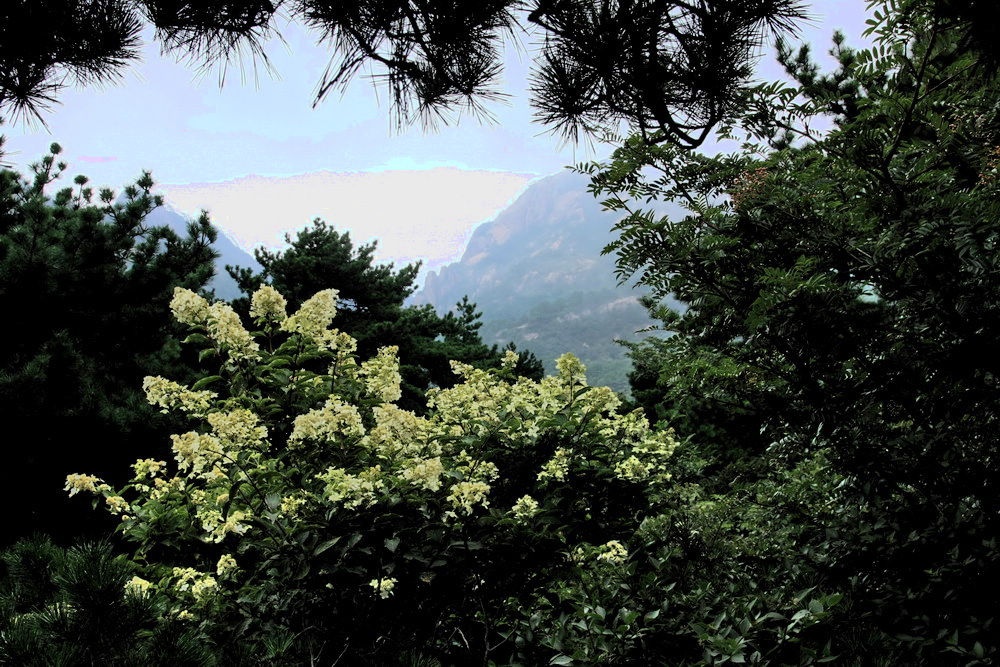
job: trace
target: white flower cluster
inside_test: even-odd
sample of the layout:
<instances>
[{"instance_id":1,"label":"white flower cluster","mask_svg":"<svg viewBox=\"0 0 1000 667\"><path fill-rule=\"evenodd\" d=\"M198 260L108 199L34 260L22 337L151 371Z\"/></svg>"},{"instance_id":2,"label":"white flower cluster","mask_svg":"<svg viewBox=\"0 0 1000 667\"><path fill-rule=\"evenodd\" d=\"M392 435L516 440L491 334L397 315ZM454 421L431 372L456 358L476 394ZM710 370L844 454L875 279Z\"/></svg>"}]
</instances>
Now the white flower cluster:
<instances>
[{"instance_id":1,"label":"white flower cluster","mask_svg":"<svg viewBox=\"0 0 1000 667\"><path fill-rule=\"evenodd\" d=\"M221 577L225 576L229 573L234 571L239 568L233 554L223 554L217 562L216 571L217 576Z\"/></svg>"},{"instance_id":2,"label":"white flower cluster","mask_svg":"<svg viewBox=\"0 0 1000 667\"><path fill-rule=\"evenodd\" d=\"M380 348L376 356L362 363L359 374L363 379L369 394L378 398L385 403L393 403L401 397L401 383L402 379L399 372L398 351L397 345Z\"/></svg>"},{"instance_id":3,"label":"white flower cluster","mask_svg":"<svg viewBox=\"0 0 1000 667\"><path fill-rule=\"evenodd\" d=\"M372 579L369 584L382 599L386 599L392 595L397 581L395 578L383 578L379 579Z\"/></svg>"},{"instance_id":4,"label":"white flower cluster","mask_svg":"<svg viewBox=\"0 0 1000 667\"><path fill-rule=\"evenodd\" d=\"M125 585L125 589L128 594L138 597L144 596L154 588L152 583L138 576L133 576Z\"/></svg>"},{"instance_id":5,"label":"white flower cluster","mask_svg":"<svg viewBox=\"0 0 1000 667\"><path fill-rule=\"evenodd\" d=\"M98 493L98 486L102 482L97 476L82 474L69 474L66 478L66 483L64 489L69 492L69 496L71 497L82 491L94 493Z\"/></svg>"},{"instance_id":6,"label":"white flower cluster","mask_svg":"<svg viewBox=\"0 0 1000 667\"><path fill-rule=\"evenodd\" d=\"M534 516L539 510L539 503L529 495L525 495L518 499L512 507L511 513L516 520L521 521L526 521Z\"/></svg>"},{"instance_id":7,"label":"white flower cluster","mask_svg":"<svg viewBox=\"0 0 1000 667\"><path fill-rule=\"evenodd\" d=\"M430 491L438 491L441 486L440 478L444 474L445 470L440 457L436 457L429 459L416 459L408 466L402 469L400 473L400 477L414 485Z\"/></svg>"},{"instance_id":8,"label":"white flower cluster","mask_svg":"<svg viewBox=\"0 0 1000 667\"><path fill-rule=\"evenodd\" d=\"M161 413L166 413L170 410L178 409L197 417L203 417L218 394L208 391L194 391L177 383L158 376L146 376L143 381L143 389L150 404L161 408Z\"/></svg>"},{"instance_id":9,"label":"white flower cluster","mask_svg":"<svg viewBox=\"0 0 1000 667\"><path fill-rule=\"evenodd\" d=\"M336 313L336 304L338 291L334 289L328 289L319 292L303 303L297 312L285 320L281 326L282 330L292 333L298 333L311 340L321 340L329 327Z\"/></svg>"},{"instance_id":10,"label":"white flower cluster","mask_svg":"<svg viewBox=\"0 0 1000 667\"><path fill-rule=\"evenodd\" d=\"M596 559L603 562L614 564L623 564L628 557L628 553L624 546L616 540L612 540L599 547Z\"/></svg>"},{"instance_id":11,"label":"white flower cluster","mask_svg":"<svg viewBox=\"0 0 1000 667\"><path fill-rule=\"evenodd\" d=\"M214 412L207 415L207 420L212 428L213 433L225 447L241 448L247 446L259 446L266 438L268 433L266 427L260 424L258 416L249 410L240 408L229 412Z\"/></svg>"},{"instance_id":12,"label":"white flower cluster","mask_svg":"<svg viewBox=\"0 0 1000 667\"><path fill-rule=\"evenodd\" d=\"M172 448L180 471L191 470L193 474L201 474L210 469L224 456L220 441L215 436L194 432L189 432L181 435L171 435Z\"/></svg>"},{"instance_id":13,"label":"white flower cluster","mask_svg":"<svg viewBox=\"0 0 1000 667\"><path fill-rule=\"evenodd\" d=\"M209 307L209 312L207 326L210 337L220 344L226 347L231 358L235 360L255 360L260 357L259 346L248 331L244 328L237 313L226 302L216 302Z\"/></svg>"},{"instance_id":14,"label":"white flower cluster","mask_svg":"<svg viewBox=\"0 0 1000 667\"><path fill-rule=\"evenodd\" d=\"M478 481L465 481L457 483L450 488L450 492L447 500L458 510L462 511L466 514L472 514L474 510L474 505L480 504L486 509L489 505L487 495L490 490L490 486L484 482Z\"/></svg>"},{"instance_id":15,"label":"white flower cluster","mask_svg":"<svg viewBox=\"0 0 1000 667\"><path fill-rule=\"evenodd\" d=\"M360 414L355 406L345 403L332 395L325 403L323 407L298 416L294 421L292 433L290 434L288 444L293 448L301 445L306 439L325 443L336 443L339 438L348 437L363 436L365 432Z\"/></svg>"},{"instance_id":16,"label":"white flower cluster","mask_svg":"<svg viewBox=\"0 0 1000 667\"><path fill-rule=\"evenodd\" d=\"M217 590L217 582L215 578L208 574L201 573L191 568L186 568L174 567L172 573L175 578L174 587L177 591L184 592L190 592L196 601L201 602L214 595Z\"/></svg>"},{"instance_id":17,"label":"white flower cluster","mask_svg":"<svg viewBox=\"0 0 1000 667\"><path fill-rule=\"evenodd\" d=\"M287 301L276 289L269 285L265 285L254 292L251 298L250 316L256 321L262 323L280 324L286 320Z\"/></svg>"},{"instance_id":18,"label":"white flower cluster","mask_svg":"<svg viewBox=\"0 0 1000 667\"><path fill-rule=\"evenodd\" d=\"M384 490L385 484L382 478L383 474L380 466L375 466L363 471L356 475L349 473L342 468L331 467L324 473L316 477L324 482L324 495L330 503L342 503L345 508L352 509L363 506L367 507L376 503L379 493Z\"/></svg>"},{"instance_id":19,"label":"white flower cluster","mask_svg":"<svg viewBox=\"0 0 1000 667\"><path fill-rule=\"evenodd\" d=\"M546 479L552 479L558 481L564 481L567 475L572 454L572 450L565 448L557 448L552 458L546 463L538 474L537 478L540 482Z\"/></svg>"},{"instance_id":20,"label":"white flower cluster","mask_svg":"<svg viewBox=\"0 0 1000 667\"><path fill-rule=\"evenodd\" d=\"M209 303L202 297L190 290L175 286L170 306L173 316L179 323L195 326L205 325L209 315Z\"/></svg>"}]
</instances>

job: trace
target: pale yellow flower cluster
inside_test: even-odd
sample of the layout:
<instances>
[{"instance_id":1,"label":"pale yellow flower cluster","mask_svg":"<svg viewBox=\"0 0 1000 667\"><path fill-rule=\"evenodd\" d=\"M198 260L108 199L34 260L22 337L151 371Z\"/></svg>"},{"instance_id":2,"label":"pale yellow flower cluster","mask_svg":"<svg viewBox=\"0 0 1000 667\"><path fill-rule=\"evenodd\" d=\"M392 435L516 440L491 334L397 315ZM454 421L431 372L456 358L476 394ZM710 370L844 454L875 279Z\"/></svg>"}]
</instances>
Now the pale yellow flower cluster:
<instances>
[{"instance_id":1,"label":"pale yellow flower cluster","mask_svg":"<svg viewBox=\"0 0 1000 667\"><path fill-rule=\"evenodd\" d=\"M336 443L340 438L359 437L364 435L365 431L360 414L355 406L345 403L335 396L331 396L321 409L317 409L296 417L288 442L290 448L300 446L306 439L326 443Z\"/></svg>"},{"instance_id":2,"label":"pale yellow flower cluster","mask_svg":"<svg viewBox=\"0 0 1000 667\"><path fill-rule=\"evenodd\" d=\"M632 481L643 481L649 478L651 470L651 464L642 461L633 454L623 461L617 463L614 467L615 475L621 479Z\"/></svg>"},{"instance_id":3,"label":"pale yellow flower cluster","mask_svg":"<svg viewBox=\"0 0 1000 667\"><path fill-rule=\"evenodd\" d=\"M489 483L495 480L499 477L499 471L496 465L490 461L475 458L468 453L464 448L454 458L454 470L461 472L466 479L472 481L481 481Z\"/></svg>"},{"instance_id":4,"label":"pale yellow flower cluster","mask_svg":"<svg viewBox=\"0 0 1000 667\"><path fill-rule=\"evenodd\" d=\"M161 413L166 413L170 410L178 409L197 417L204 417L212 402L218 396L212 391L194 391L177 383L158 376L146 376L143 381L143 389L150 404L161 408Z\"/></svg>"},{"instance_id":5,"label":"pale yellow flower cluster","mask_svg":"<svg viewBox=\"0 0 1000 667\"><path fill-rule=\"evenodd\" d=\"M190 592L198 602L204 600L215 593L217 589L217 582L215 578L209 574L200 572L190 567L183 568L175 566L172 570L173 577L176 579L173 585L174 589L180 592Z\"/></svg>"},{"instance_id":6,"label":"pale yellow flower cluster","mask_svg":"<svg viewBox=\"0 0 1000 667\"><path fill-rule=\"evenodd\" d=\"M230 572L234 571L239 568L233 554L223 554L219 559L217 563L216 572L217 576L221 577L225 576Z\"/></svg>"},{"instance_id":7,"label":"pale yellow flower cluster","mask_svg":"<svg viewBox=\"0 0 1000 667\"><path fill-rule=\"evenodd\" d=\"M537 479L541 481L548 479L559 481L564 481L567 475L572 454L571 450L567 448L557 448L552 458L546 463L538 474Z\"/></svg>"},{"instance_id":8,"label":"pale yellow flower cluster","mask_svg":"<svg viewBox=\"0 0 1000 667\"><path fill-rule=\"evenodd\" d=\"M191 587L191 593L196 600L201 601L215 594L217 590L217 582L214 577L207 575L195 581Z\"/></svg>"},{"instance_id":9,"label":"pale yellow flower cluster","mask_svg":"<svg viewBox=\"0 0 1000 667\"><path fill-rule=\"evenodd\" d=\"M249 513L241 510L234 510L224 517L221 511L208 505L202 505L197 508L196 514L204 531L207 535L207 539L216 543L222 542L230 534L242 535L248 530L248 526L242 522L250 518Z\"/></svg>"},{"instance_id":10,"label":"pale yellow flower cluster","mask_svg":"<svg viewBox=\"0 0 1000 667\"><path fill-rule=\"evenodd\" d=\"M457 510L464 511L465 514L472 514L474 510L474 505L480 504L486 509L489 505L487 495L490 490L490 486L484 482L478 481L463 481L452 486L447 500Z\"/></svg>"},{"instance_id":11,"label":"pale yellow flower cluster","mask_svg":"<svg viewBox=\"0 0 1000 667\"><path fill-rule=\"evenodd\" d=\"M529 495L525 495L518 499L512 507L511 512L515 519L519 521L526 521L534 516L539 510L539 503Z\"/></svg>"},{"instance_id":12,"label":"pale yellow flower cluster","mask_svg":"<svg viewBox=\"0 0 1000 667\"><path fill-rule=\"evenodd\" d=\"M162 500L172 494L183 492L186 487L186 481L182 478L176 476L168 480L160 478L153 478L153 487L149 494L150 500Z\"/></svg>"},{"instance_id":13,"label":"pale yellow flower cluster","mask_svg":"<svg viewBox=\"0 0 1000 667\"><path fill-rule=\"evenodd\" d=\"M410 458L426 456L438 456L441 452L440 443L428 440L428 435L431 431L431 424L425 419L390 403L374 407L375 425L366 436L364 444L381 458L394 461L397 457Z\"/></svg>"},{"instance_id":14,"label":"pale yellow flower cluster","mask_svg":"<svg viewBox=\"0 0 1000 667\"><path fill-rule=\"evenodd\" d=\"M181 435L171 435L172 449L180 471L191 470L193 474L201 474L211 469L223 456L222 446L218 438L211 435L194 432L189 432Z\"/></svg>"},{"instance_id":15,"label":"pale yellow flower cluster","mask_svg":"<svg viewBox=\"0 0 1000 667\"><path fill-rule=\"evenodd\" d=\"M586 386L586 367L576 356L570 353L565 353L556 360L556 365L559 379L568 386Z\"/></svg>"},{"instance_id":16,"label":"pale yellow flower cluster","mask_svg":"<svg viewBox=\"0 0 1000 667\"><path fill-rule=\"evenodd\" d=\"M362 363L359 373L363 380L369 394L378 398L385 403L393 403L401 397L401 383L402 379L399 372L398 351L398 346L388 346L379 349L376 356Z\"/></svg>"},{"instance_id":17,"label":"pale yellow flower cluster","mask_svg":"<svg viewBox=\"0 0 1000 667\"><path fill-rule=\"evenodd\" d=\"M209 303L204 298L185 288L175 287L170 305L173 316L179 323L195 326L205 325L209 315Z\"/></svg>"},{"instance_id":18,"label":"pale yellow flower cluster","mask_svg":"<svg viewBox=\"0 0 1000 667\"><path fill-rule=\"evenodd\" d=\"M259 358L259 345L254 341L252 336L244 327L237 313L226 302L216 302L209 307L207 326L210 337L220 344L226 346L231 358L235 360L255 360Z\"/></svg>"},{"instance_id":19,"label":"pale yellow flower cluster","mask_svg":"<svg viewBox=\"0 0 1000 667\"><path fill-rule=\"evenodd\" d=\"M354 475L341 468L330 467L326 472L316 476L325 483L324 495L330 503L342 503L345 508L354 509L362 506L367 507L376 503L380 492L384 490L385 484L382 479L383 474L380 466L375 466Z\"/></svg>"},{"instance_id":20,"label":"pale yellow flower cluster","mask_svg":"<svg viewBox=\"0 0 1000 667\"><path fill-rule=\"evenodd\" d=\"M152 583L138 576L133 576L125 585L125 590L128 594L139 597L144 596L154 588Z\"/></svg>"},{"instance_id":21,"label":"pale yellow flower cluster","mask_svg":"<svg viewBox=\"0 0 1000 667\"><path fill-rule=\"evenodd\" d=\"M441 486L441 477L445 471L440 456L429 459L416 459L408 466L403 468L400 473L400 477L410 483L430 491L438 491Z\"/></svg>"},{"instance_id":22,"label":"pale yellow flower cluster","mask_svg":"<svg viewBox=\"0 0 1000 667\"><path fill-rule=\"evenodd\" d=\"M596 558L599 561L615 564L623 564L628 557L628 553L624 546L616 540L612 540L598 547L598 552Z\"/></svg>"},{"instance_id":23,"label":"pale yellow flower cluster","mask_svg":"<svg viewBox=\"0 0 1000 667\"><path fill-rule=\"evenodd\" d=\"M373 579L369 584L382 599L386 599L392 595L397 581L395 578L384 578L380 579Z\"/></svg>"},{"instance_id":24,"label":"pale yellow flower cluster","mask_svg":"<svg viewBox=\"0 0 1000 667\"><path fill-rule=\"evenodd\" d=\"M97 477L92 475L80 474L69 474L66 478L66 482L64 490L69 492L69 496L71 497L82 491L86 491L92 493L98 493L98 485L102 481Z\"/></svg>"},{"instance_id":25,"label":"pale yellow flower cluster","mask_svg":"<svg viewBox=\"0 0 1000 667\"><path fill-rule=\"evenodd\" d=\"M309 501L305 495L301 494L290 495L283 497L279 508L282 515L288 518L294 518L302 507Z\"/></svg>"},{"instance_id":26,"label":"pale yellow flower cluster","mask_svg":"<svg viewBox=\"0 0 1000 667\"><path fill-rule=\"evenodd\" d=\"M501 369L513 370L516 366L519 360L519 356L514 350L506 350L501 360Z\"/></svg>"},{"instance_id":27,"label":"pale yellow flower cluster","mask_svg":"<svg viewBox=\"0 0 1000 667\"><path fill-rule=\"evenodd\" d=\"M255 291L251 298L250 316L258 322L263 323L281 324L286 318L287 301L276 289L269 285L264 285Z\"/></svg>"},{"instance_id":28,"label":"pale yellow flower cluster","mask_svg":"<svg viewBox=\"0 0 1000 667\"><path fill-rule=\"evenodd\" d=\"M122 514L130 510L130 505L125 499L120 496L114 495L116 496L107 496L105 500L110 512L115 515Z\"/></svg>"},{"instance_id":29,"label":"pale yellow flower cluster","mask_svg":"<svg viewBox=\"0 0 1000 667\"><path fill-rule=\"evenodd\" d=\"M135 473L136 480L155 477L162 471L166 470L166 462L153 459L140 459L132 466Z\"/></svg>"},{"instance_id":30,"label":"pale yellow flower cluster","mask_svg":"<svg viewBox=\"0 0 1000 667\"><path fill-rule=\"evenodd\" d=\"M258 416L249 410L241 408L228 412L214 412L207 415L207 420L212 428L213 433L223 445L227 447L238 448L261 445L268 435L267 428L261 424Z\"/></svg>"},{"instance_id":31,"label":"pale yellow flower cluster","mask_svg":"<svg viewBox=\"0 0 1000 667\"><path fill-rule=\"evenodd\" d=\"M282 330L292 333L298 333L311 340L323 340L324 333L329 327L336 313L336 304L338 291L334 289L328 289L319 292L303 303L299 310L284 321L281 326Z\"/></svg>"}]
</instances>

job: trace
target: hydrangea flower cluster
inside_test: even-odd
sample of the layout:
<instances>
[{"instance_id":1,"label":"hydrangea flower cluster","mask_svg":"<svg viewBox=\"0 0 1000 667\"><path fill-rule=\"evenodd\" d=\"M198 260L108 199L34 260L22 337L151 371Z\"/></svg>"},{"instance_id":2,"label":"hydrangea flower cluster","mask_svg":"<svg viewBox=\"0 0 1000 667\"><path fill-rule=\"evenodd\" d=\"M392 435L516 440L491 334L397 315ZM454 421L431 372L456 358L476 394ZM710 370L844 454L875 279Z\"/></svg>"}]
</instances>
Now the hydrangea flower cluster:
<instances>
[{"instance_id":1,"label":"hydrangea flower cluster","mask_svg":"<svg viewBox=\"0 0 1000 667\"><path fill-rule=\"evenodd\" d=\"M229 353L216 380L219 393L189 388L160 377L147 377L143 384L149 402L165 411L179 412L197 421L189 431L171 436L174 463L143 458L135 463L132 484L117 492L92 475L74 474L65 480L70 496L83 491L103 495L109 511L122 515L122 531L141 542L159 538L164 525L175 531L177 542L221 544L226 552L201 564L206 573L185 566L160 570L157 588L183 608L227 596L252 573L235 565L243 543L276 544L306 525L329 529L382 507L406 506L449 529L485 520L527 523L555 506L545 495L597 464L627 483L651 488L667 480L667 463L678 443L672 432L654 432L640 411L619 414L620 400L610 389L587 387L584 365L570 354L557 360L558 374L537 382L512 375L519 357L507 351L498 372L452 362L459 381L454 387L428 391L428 414L422 417L394 405L401 395L398 350L390 345L359 365L355 362L356 340L330 327L336 311L337 290L324 290L305 302L294 315L285 317L286 301L272 286L264 286L251 297L251 316L273 336L281 332L275 351L262 351L229 306L209 303L190 291L176 290L171 306L177 320L209 335L190 339ZM504 461L495 452L533 452L552 431L565 436L546 462L524 475L527 487L509 509L491 509L492 494L509 485ZM629 555L618 541L599 546L597 561L621 564ZM381 598L390 597L397 579L380 577L370 583ZM130 581L131 590L145 592L152 587Z\"/></svg>"}]
</instances>

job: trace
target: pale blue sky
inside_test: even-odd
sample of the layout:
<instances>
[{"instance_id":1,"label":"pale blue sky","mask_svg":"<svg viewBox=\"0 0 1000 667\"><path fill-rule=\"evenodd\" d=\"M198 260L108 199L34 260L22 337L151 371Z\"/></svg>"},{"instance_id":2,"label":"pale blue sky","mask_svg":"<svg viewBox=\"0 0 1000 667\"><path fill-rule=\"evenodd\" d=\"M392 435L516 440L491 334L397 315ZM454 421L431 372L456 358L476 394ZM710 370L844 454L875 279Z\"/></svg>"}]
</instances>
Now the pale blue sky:
<instances>
[{"instance_id":1,"label":"pale blue sky","mask_svg":"<svg viewBox=\"0 0 1000 667\"><path fill-rule=\"evenodd\" d=\"M243 246L279 245L282 231L300 228L318 214L340 228L350 228L355 239L381 238L383 259L408 260L424 257L432 267L458 258L474 225L493 216L534 177L552 173L571 163L606 156L608 147L565 146L532 121L526 90L530 55L507 49L503 90L511 94L509 103L490 106L499 122L485 125L468 116L456 125L426 133L419 125L394 133L386 102L362 76L355 80L342 98L333 93L313 110L313 94L328 57L304 28L285 22L280 28L286 44L276 41L267 48L278 77L262 72L242 83L239 67L231 67L224 87L219 87L217 70L199 77L193 69L161 54L147 32L143 59L114 87L65 90L56 109L45 117L49 129L6 125L8 161L20 168L41 156L53 140L62 144L69 174L86 173L94 185L119 188L149 168L169 203L189 213L207 207L216 223ZM804 27L802 37L825 53L833 28L845 30L851 43L858 43L864 27L864 0L812 2L813 24ZM770 54L761 61L761 77L772 78L779 73ZM281 216L280 199L296 198L294 210ZM410 194L391 197L393 190Z\"/></svg>"}]
</instances>

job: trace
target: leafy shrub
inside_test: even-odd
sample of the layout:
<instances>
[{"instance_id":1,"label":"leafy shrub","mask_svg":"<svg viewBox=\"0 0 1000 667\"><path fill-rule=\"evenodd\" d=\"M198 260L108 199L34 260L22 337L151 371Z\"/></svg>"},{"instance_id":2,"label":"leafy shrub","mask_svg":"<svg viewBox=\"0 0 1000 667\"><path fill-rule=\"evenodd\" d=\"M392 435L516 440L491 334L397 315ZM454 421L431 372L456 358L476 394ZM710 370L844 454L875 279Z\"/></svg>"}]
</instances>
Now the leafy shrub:
<instances>
[{"instance_id":1,"label":"leafy shrub","mask_svg":"<svg viewBox=\"0 0 1000 667\"><path fill-rule=\"evenodd\" d=\"M94 492L121 521L121 532L133 543L141 571L127 586L163 600L169 615L212 636L222 646L242 646L266 661L386 661L408 651L450 662L513 660L518 649L512 618L555 583L592 569L595 583L624 567L639 524L670 484L667 463L678 443L671 431L653 431L639 410L619 415L619 400L611 389L587 387L583 366L569 354L557 360L559 375L535 381L513 375L517 355L509 351L500 370L482 370L454 362L461 383L429 392L427 417L399 409L400 377L394 347L358 363L353 338L329 327L335 314L336 291L326 290L305 301L296 313L286 317L284 297L268 285L253 294L250 312L259 330L249 333L231 308L178 287L171 305L175 317L193 331L185 343L199 347L202 359L217 362L218 372L187 388L164 378L147 377L143 385L150 403L190 419L191 431L171 436L175 462L139 459L131 482L119 490L88 474L69 475L66 490ZM553 644L550 658L564 654Z\"/></svg>"}]
</instances>

